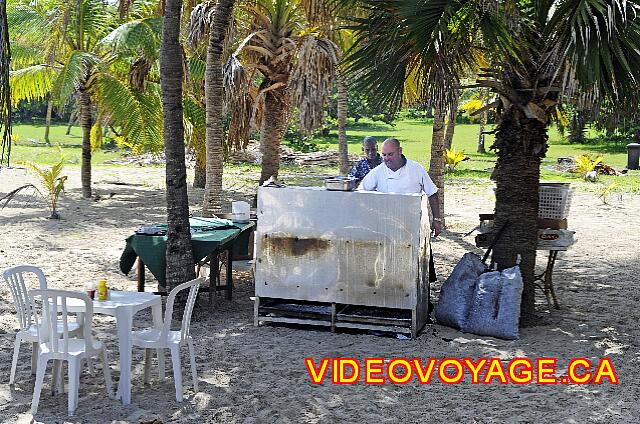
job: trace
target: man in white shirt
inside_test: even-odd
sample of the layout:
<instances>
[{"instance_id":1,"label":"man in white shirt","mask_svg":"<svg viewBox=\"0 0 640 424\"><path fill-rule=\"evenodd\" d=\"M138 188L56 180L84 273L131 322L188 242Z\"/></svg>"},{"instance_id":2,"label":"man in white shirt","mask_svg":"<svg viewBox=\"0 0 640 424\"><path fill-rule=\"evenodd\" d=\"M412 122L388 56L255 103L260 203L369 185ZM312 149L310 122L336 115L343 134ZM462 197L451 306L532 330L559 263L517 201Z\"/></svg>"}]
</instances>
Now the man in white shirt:
<instances>
[{"instance_id":1,"label":"man in white shirt","mask_svg":"<svg viewBox=\"0 0 640 424\"><path fill-rule=\"evenodd\" d=\"M381 151L383 162L368 173L359 185L358 190L375 191L390 193L406 194L423 193L427 194L433 218L432 224L434 236L438 236L442 229L439 207L437 188L423 167L417 162L407 159L402 153L402 149L398 140L390 137L383 142Z\"/></svg>"}]
</instances>

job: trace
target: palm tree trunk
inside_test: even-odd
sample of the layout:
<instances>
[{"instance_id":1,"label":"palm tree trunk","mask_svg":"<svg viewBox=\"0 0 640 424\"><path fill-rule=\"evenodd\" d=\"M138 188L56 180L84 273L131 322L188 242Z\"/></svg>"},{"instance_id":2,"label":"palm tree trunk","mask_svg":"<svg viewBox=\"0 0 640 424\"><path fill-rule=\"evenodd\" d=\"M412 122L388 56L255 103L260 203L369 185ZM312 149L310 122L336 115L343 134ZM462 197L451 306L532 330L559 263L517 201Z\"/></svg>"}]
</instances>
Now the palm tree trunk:
<instances>
[{"instance_id":1,"label":"palm tree trunk","mask_svg":"<svg viewBox=\"0 0 640 424\"><path fill-rule=\"evenodd\" d=\"M338 89L338 98L337 111L338 125L339 147L340 171L340 175L347 175L350 169L348 154L348 148L346 130L346 122L348 110L347 109L347 83L345 77L339 74L337 81Z\"/></svg>"},{"instance_id":2,"label":"palm tree trunk","mask_svg":"<svg viewBox=\"0 0 640 424\"><path fill-rule=\"evenodd\" d=\"M50 98L48 101L47 107L46 122L44 138L45 142L49 145L50 145L49 134L50 130L52 113L53 106L53 102Z\"/></svg>"},{"instance_id":3,"label":"palm tree trunk","mask_svg":"<svg viewBox=\"0 0 640 424\"><path fill-rule=\"evenodd\" d=\"M77 114L76 110L72 110L70 114L69 120L66 131L66 135L70 135L70 133L71 129L77 118Z\"/></svg>"},{"instance_id":4,"label":"palm tree trunk","mask_svg":"<svg viewBox=\"0 0 640 424\"><path fill-rule=\"evenodd\" d=\"M431 157L429 171L429 175L438 189L440 216L435 218L440 218L444 227L444 150L444 141L445 131L444 124L446 113L444 104L437 100L435 104L431 151Z\"/></svg>"},{"instance_id":5,"label":"palm tree trunk","mask_svg":"<svg viewBox=\"0 0 640 424\"><path fill-rule=\"evenodd\" d=\"M477 153L484 154L486 153L485 142L485 129L488 122L488 110L486 109L481 112L480 117L480 126L478 138L478 142ZM482 89L480 92L480 98L482 102L483 108L489 100L489 94L488 89Z\"/></svg>"},{"instance_id":6,"label":"palm tree trunk","mask_svg":"<svg viewBox=\"0 0 640 424\"><path fill-rule=\"evenodd\" d=\"M92 119L92 104L90 94L87 89L83 87L78 92L78 104L81 130L83 134L82 149L81 174L82 192L83 198L90 198L92 194L91 183L91 129L93 124Z\"/></svg>"},{"instance_id":7,"label":"palm tree trunk","mask_svg":"<svg viewBox=\"0 0 640 424\"><path fill-rule=\"evenodd\" d=\"M167 0L166 3L162 41L160 52L160 68L163 110L165 154L166 158L166 192L168 229L167 233L166 262L166 287L170 288L194 278L195 273L190 233L185 156L182 99L183 65L183 53L179 42L180 28L181 0Z\"/></svg>"},{"instance_id":8,"label":"palm tree trunk","mask_svg":"<svg viewBox=\"0 0 640 424\"><path fill-rule=\"evenodd\" d=\"M11 57L8 23L6 9L6 1L0 1L0 134L0 144L2 144L2 149L0 157L0 164L3 164L6 157L6 165L9 166L12 140L11 139L12 128L11 107L11 88L9 82L9 77Z\"/></svg>"},{"instance_id":9,"label":"palm tree trunk","mask_svg":"<svg viewBox=\"0 0 640 424\"><path fill-rule=\"evenodd\" d=\"M486 110L481 112L480 121L480 126L478 138L478 142L477 153L486 154L485 141L485 130L487 122L488 111Z\"/></svg>"},{"instance_id":10,"label":"palm tree trunk","mask_svg":"<svg viewBox=\"0 0 640 424\"><path fill-rule=\"evenodd\" d=\"M203 215L208 218L221 211L222 207L222 185L224 152L223 147L223 137L222 106L223 96L222 53L225 36L233 14L234 0L217 0L215 13L208 45L205 79L206 127L206 181L203 205Z\"/></svg>"},{"instance_id":11,"label":"palm tree trunk","mask_svg":"<svg viewBox=\"0 0 640 424\"><path fill-rule=\"evenodd\" d=\"M286 122L287 104L285 100L286 96L286 88L282 87L265 93L264 115L262 123L261 135L262 167L259 184L261 184L272 176L278 177L280 154L280 143L284 133Z\"/></svg>"},{"instance_id":12,"label":"palm tree trunk","mask_svg":"<svg viewBox=\"0 0 640 424\"><path fill-rule=\"evenodd\" d=\"M531 153L535 146L546 145L547 138L546 126L537 120L522 118L518 121L511 109L503 114L496 135L496 143L498 156L496 174L495 229L507 225L493 252L493 260L501 270L516 265L517 254L521 255L520 269L523 277L524 287L521 310L521 323L525 325L532 323L534 316L534 277L537 237L538 196L541 158L545 154L546 148L537 154Z\"/></svg>"},{"instance_id":13,"label":"palm tree trunk","mask_svg":"<svg viewBox=\"0 0 640 424\"><path fill-rule=\"evenodd\" d=\"M454 96L451 102L449 111L448 116L448 120L445 137L444 145L446 149L451 149L455 128L456 122L458 105L459 97L459 91L455 90Z\"/></svg>"},{"instance_id":14,"label":"palm tree trunk","mask_svg":"<svg viewBox=\"0 0 640 424\"><path fill-rule=\"evenodd\" d=\"M197 154L196 159L194 171L194 177L193 188L206 188L206 160L201 160Z\"/></svg>"},{"instance_id":15,"label":"palm tree trunk","mask_svg":"<svg viewBox=\"0 0 640 424\"><path fill-rule=\"evenodd\" d=\"M586 140L585 139L585 133L586 121L583 112L579 110L575 110L571 117L570 126L569 143L577 143L584 144Z\"/></svg>"}]
</instances>

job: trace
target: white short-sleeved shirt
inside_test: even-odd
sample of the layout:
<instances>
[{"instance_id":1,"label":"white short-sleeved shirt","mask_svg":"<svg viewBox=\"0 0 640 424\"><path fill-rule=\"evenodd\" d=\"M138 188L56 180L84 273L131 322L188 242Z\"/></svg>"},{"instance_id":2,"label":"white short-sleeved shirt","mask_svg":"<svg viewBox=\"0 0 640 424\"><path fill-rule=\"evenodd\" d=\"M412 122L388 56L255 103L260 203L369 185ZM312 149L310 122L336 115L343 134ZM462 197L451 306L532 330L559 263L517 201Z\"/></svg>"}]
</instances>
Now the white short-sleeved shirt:
<instances>
[{"instance_id":1,"label":"white short-sleeved shirt","mask_svg":"<svg viewBox=\"0 0 640 424\"><path fill-rule=\"evenodd\" d=\"M392 171L384 162L373 169L365 176L357 190L385 192L386 193L411 194L425 192L429 197L437 192L437 188L423 167L418 163L407 158L405 165L400 168L396 171Z\"/></svg>"}]
</instances>

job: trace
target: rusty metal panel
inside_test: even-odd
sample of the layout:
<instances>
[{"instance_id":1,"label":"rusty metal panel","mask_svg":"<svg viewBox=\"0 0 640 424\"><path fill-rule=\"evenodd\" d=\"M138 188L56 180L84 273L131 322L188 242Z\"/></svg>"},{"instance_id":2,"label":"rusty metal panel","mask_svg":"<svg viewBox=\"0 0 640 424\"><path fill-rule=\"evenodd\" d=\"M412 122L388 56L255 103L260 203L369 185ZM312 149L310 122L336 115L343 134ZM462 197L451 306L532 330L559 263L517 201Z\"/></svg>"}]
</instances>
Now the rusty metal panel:
<instances>
[{"instance_id":1,"label":"rusty metal panel","mask_svg":"<svg viewBox=\"0 0 640 424\"><path fill-rule=\"evenodd\" d=\"M386 194L365 192L346 192L291 187L287 188L260 188L258 195L258 225L256 233L256 296L412 309L419 303L426 302L422 274L429 271L424 265L428 257L428 246L424 245L429 233L427 210L425 210L426 196Z\"/></svg>"}]
</instances>

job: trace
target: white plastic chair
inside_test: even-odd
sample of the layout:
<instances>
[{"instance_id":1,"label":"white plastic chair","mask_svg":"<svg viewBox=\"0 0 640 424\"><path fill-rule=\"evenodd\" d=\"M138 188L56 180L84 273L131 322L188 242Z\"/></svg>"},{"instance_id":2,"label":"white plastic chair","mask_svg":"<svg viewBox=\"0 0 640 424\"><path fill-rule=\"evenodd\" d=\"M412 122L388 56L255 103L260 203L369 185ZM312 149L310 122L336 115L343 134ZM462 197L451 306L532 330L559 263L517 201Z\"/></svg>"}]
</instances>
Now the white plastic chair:
<instances>
[{"instance_id":1,"label":"white plastic chair","mask_svg":"<svg viewBox=\"0 0 640 424\"><path fill-rule=\"evenodd\" d=\"M25 283L25 274L35 274L39 282L39 289L47 289L47 283L43 272L40 268L30 265L18 265L6 269L3 273L3 277L8 285L12 295L17 313L20 329L16 334L10 377L10 385L14 384L20 346L23 341L30 342L33 348L31 368L32 374L36 374L37 347L38 339L38 329L34 319L34 310L29 299L28 289ZM69 322L69 334L76 335L81 334L81 325L76 322ZM61 322L58 322L58 332L61 332Z\"/></svg>"},{"instance_id":2,"label":"white plastic chair","mask_svg":"<svg viewBox=\"0 0 640 424\"><path fill-rule=\"evenodd\" d=\"M58 370L61 365L60 361L68 361L68 415L74 415L78 402L78 390L81 367L81 361L96 356L101 356L106 386L109 397L113 398L112 384L106 348L102 342L93 339L91 331L93 314L93 302L86 294L61 290L48 290L33 290L29 292L31 304L34 305L34 298L39 296L42 300L42 308L40 318L38 313L34 314L35 320L38 330L38 352L36 378L32 401L31 412L34 416L37 411L46 368L48 360L53 360L58 364L54 366L54 386L58 377ZM68 299L77 299L85 303L84 321L82 327L82 338L71 338L69 318L67 304ZM53 322L62 324L60 330L60 325Z\"/></svg>"},{"instance_id":3,"label":"white plastic chair","mask_svg":"<svg viewBox=\"0 0 640 424\"><path fill-rule=\"evenodd\" d=\"M197 375L194 351L193 339L190 335L190 321L198 290L204 278L198 278L177 286L169 294L166 306L164 321L162 329L149 328L132 332L132 345L145 348L145 383L149 383L152 349L170 349L173 367L174 381L176 392L176 400L181 403L183 399L182 379L180 353L180 348L186 344L189 351L194 390L198 391ZM172 320L174 302L177 294L181 291L190 288L181 322L181 330L175 331L170 329Z\"/></svg>"}]
</instances>

